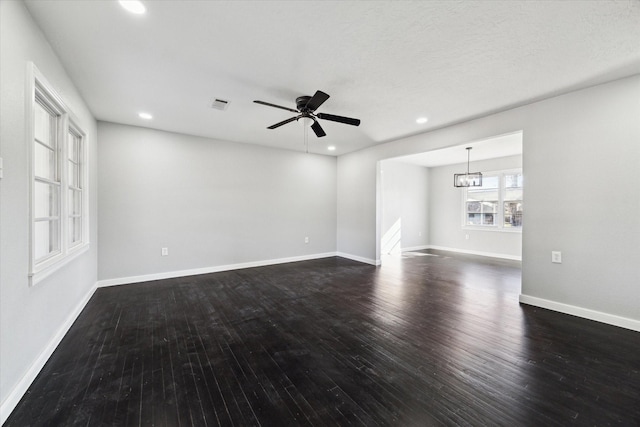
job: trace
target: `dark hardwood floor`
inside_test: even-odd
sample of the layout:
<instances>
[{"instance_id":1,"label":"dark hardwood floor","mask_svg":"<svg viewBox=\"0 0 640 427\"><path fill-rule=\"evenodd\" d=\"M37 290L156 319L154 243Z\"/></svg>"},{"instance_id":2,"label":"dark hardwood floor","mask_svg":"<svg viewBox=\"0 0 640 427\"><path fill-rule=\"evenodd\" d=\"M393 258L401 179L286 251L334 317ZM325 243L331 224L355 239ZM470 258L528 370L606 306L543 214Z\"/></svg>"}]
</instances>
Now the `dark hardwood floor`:
<instances>
[{"instance_id":1,"label":"dark hardwood floor","mask_svg":"<svg viewBox=\"0 0 640 427\"><path fill-rule=\"evenodd\" d=\"M99 289L14 411L5 426L181 426L394 425L401 426L450 425L495 426L640 425L640 333L520 304L520 263L427 250L389 259L379 268L340 258L332 258Z\"/></svg>"}]
</instances>

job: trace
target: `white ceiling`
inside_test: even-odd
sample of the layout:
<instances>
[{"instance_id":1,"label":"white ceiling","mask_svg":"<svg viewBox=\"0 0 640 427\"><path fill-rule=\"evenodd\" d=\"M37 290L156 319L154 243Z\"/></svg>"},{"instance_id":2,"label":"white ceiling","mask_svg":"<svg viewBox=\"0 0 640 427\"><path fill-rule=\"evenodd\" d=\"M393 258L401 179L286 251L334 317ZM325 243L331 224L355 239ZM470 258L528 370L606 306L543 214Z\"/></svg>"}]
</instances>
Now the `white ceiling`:
<instances>
[{"instance_id":1,"label":"white ceiling","mask_svg":"<svg viewBox=\"0 0 640 427\"><path fill-rule=\"evenodd\" d=\"M469 155L471 162L502 157L518 155L522 154L522 132L517 132L484 140L471 142L462 145L411 155L394 158L390 160L427 167L435 167L456 164L467 163L467 153L466 148L471 147L472 149Z\"/></svg>"},{"instance_id":2,"label":"white ceiling","mask_svg":"<svg viewBox=\"0 0 640 427\"><path fill-rule=\"evenodd\" d=\"M309 131L309 151L337 155L480 116L580 88L640 72L640 1L414 1L145 1L146 15L131 15L115 1L29 1L25 3L54 48L97 119L214 138L304 151L303 128L294 122L272 131L265 127L291 117L293 113L252 103L257 99L293 108L298 95L312 95L318 88L332 96L318 111L362 119L360 128L322 120L327 136L319 140ZM208 108L215 97L231 101L225 112ZM155 119L146 122L136 116L140 110L152 113ZM415 121L421 115L430 119L420 126ZM332 154L325 150L329 144L338 147Z\"/></svg>"}]
</instances>

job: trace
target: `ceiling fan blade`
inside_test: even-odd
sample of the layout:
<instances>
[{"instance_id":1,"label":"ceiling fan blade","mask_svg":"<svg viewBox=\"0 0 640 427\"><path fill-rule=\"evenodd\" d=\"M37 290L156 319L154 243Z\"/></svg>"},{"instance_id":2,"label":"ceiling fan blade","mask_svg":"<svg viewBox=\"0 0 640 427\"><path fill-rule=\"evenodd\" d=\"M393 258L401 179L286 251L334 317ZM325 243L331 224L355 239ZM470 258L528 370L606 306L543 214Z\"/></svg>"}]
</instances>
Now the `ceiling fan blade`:
<instances>
[{"instance_id":1,"label":"ceiling fan blade","mask_svg":"<svg viewBox=\"0 0 640 427\"><path fill-rule=\"evenodd\" d=\"M307 102L306 107L309 111L314 111L324 103L330 96L327 94L321 91L316 91L316 92L311 99Z\"/></svg>"},{"instance_id":2,"label":"ceiling fan blade","mask_svg":"<svg viewBox=\"0 0 640 427\"><path fill-rule=\"evenodd\" d=\"M314 120L314 122L311 126L312 129L315 133L317 137L322 137L326 135L326 134L319 123L318 122Z\"/></svg>"},{"instance_id":3,"label":"ceiling fan blade","mask_svg":"<svg viewBox=\"0 0 640 427\"><path fill-rule=\"evenodd\" d=\"M267 129L274 129L279 127L283 125L291 122L296 120L301 116L296 116L273 125L268 127Z\"/></svg>"},{"instance_id":4,"label":"ceiling fan blade","mask_svg":"<svg viewBox=\"0 0 640 427\"><path fill-rule=\"evenodd\" d=\"M316 116L321 119L323 119L337 122L351 125L355 126L359 126L361 120L357 119L340 116L323 113L318 113Z\"/></svg>"},{"instance_id":5,"label":"ceiling fan blade","mask_svg":"<svg viewBox=\"0 0 640 427\"><path fill-rule=\"evenodd\" d=\"M296 113L300 112L299 111L294 109L270 103L265 102L263 101L255 100L252 102L259 104L277 108L282 109Z\"/></svg>"}]
</instances>

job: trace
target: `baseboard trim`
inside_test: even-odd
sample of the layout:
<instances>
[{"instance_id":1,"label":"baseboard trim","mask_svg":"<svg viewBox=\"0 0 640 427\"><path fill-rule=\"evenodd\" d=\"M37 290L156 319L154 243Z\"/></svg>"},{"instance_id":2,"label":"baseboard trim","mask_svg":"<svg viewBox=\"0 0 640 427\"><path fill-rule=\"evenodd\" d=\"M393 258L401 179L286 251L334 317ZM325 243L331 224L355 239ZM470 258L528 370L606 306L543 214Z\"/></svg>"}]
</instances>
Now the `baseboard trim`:
<instances>
[{"instance_id":1,"label":"baseboard trim","mask_svg":"<svg viewBox=\"0 0 640 427\"><path fill-rule=\"evenodd\" d=\"M522 261L522 257L513 255L472 250L459 249L432 245L430 245L425 249L431 249L447 251L465 254L475 255L488 257L505 259L509 260Z\"/></svg>"},{"instance_id":2,"label":"baseboard trim","mask_svg":"<svg viewBox=\"0 0 640 427\"><path fill-rule=\"evenodd\" d=\"M258 261L217 266L158 273L101 280L97 284L98 287L104 287L144 282L197 275L227 271L264 266L317 259L338 256L335 252L323 253L299 256Z\"/></svg>"},{"instance_id":3,"label":"baseboard trim","mask_svg":"<svg viewBox=\"0 0 640 427\"><path fill-rule=\"evenodd\" d=\"M616 326L635 331L640 332L640 320L636 320L606 313L580 307L523 294L519 294L519 302L525 304L547 309L562 313L571 315Z\"/></svg>"},{"instance_id":4,"label":"baseboard trim","mask_svg":"<svg viewBox=\"0 0 640 427\"><path fill-rule=\"evenodd\" d=\"M0 425L4 424L7 419L20 401L51 356L91 298L97 289L97 284L94 284L89 291L70 313L58 330L40 354L25 373L22 378L10 392L7 397L0 406Z\"/></svg>"},{"instance_id":5,"label":"baseboard trim","mask_svg":"<svg viewBox=\"0 0 640 427\"><path fill-rule=\"evenodd\" d=\"M348 259L368 264L376 266L382 265L381 264L380 260L376 260L362 257L355 255L350 254L341 252L337 252L336 255L337 256Z\"/></svg>"}]
</instances>

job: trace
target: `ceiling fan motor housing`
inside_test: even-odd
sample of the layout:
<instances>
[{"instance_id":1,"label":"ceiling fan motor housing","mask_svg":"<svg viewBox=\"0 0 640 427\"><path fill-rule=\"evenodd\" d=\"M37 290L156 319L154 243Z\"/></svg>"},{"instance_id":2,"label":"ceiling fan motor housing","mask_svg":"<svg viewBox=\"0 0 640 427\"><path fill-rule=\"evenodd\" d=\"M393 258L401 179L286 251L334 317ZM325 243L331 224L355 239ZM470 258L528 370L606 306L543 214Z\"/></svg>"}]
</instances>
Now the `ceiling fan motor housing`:
<instances>
[{"instance_id":1,"label":"ceiling fan motor housing","mask_svg":"<svg viewBox=\"0 0 640 427\"><path fill-rule=\"evenodd\" d=\"M301 96L297 98L296 99L296 103L297 109L301 112L305 112L308 101L311 99L311 96Z\"/></svg>"}]
</instances>

